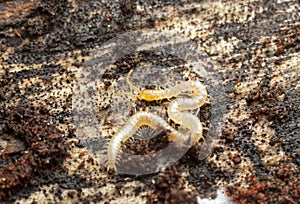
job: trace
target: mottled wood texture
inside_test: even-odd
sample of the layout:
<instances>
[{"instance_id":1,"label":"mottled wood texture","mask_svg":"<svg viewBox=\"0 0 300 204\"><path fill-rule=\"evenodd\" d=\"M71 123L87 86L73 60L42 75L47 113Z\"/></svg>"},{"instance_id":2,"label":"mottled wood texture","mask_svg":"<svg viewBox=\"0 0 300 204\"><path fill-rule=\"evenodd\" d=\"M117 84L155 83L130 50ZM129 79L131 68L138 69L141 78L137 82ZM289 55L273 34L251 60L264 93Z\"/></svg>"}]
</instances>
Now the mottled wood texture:
<instances>
[{"instance_id":1,"label":"mottled wood texture","mask_svg":"<svg viewBox=\"0 0 300 204\"><path fill-rule=\"evenodd\" d=\"M8 128L9 124L15 124L25 114L29 121L39 121L34 119L37 115L33 114L32 118L24 113L24 108L31 106L48 109L51 114L47 123L40 123L44 127L49 125L61 130L64 143L57 146L58 150L65 144L68 148L69 156L63 157L51 165L47 165L47 161L52 161L47 153L38 155L34 160L38 165L30 163L30 178L15 185L1 187L1 200L9 200L57 203L92 201L118 203L164 202L169 203L195 203L197 198L216 198L217 189L223 190L236 203L300 203L300 175L299 171L300 159L300 85L300 6L298 0L196 1L181 0L171 1L133 1L129 0L113 1L50 0L44 1L34 0L2 1L0 3L0 96L1 107L0 128L0 167L14 169L17 160L35 151L35 141L26 138L34 134L32 128ZM110 173L89 154L74 133L76 126L72 122L72 99L73 87L83 62L91 59L101 44L121 34L135 30L143 31L151 28L169 29L184 33L202 47L214 64L214 71L221 76L216 83L223 85L227 108L220 138L216 143L211 154L204 161L197 158L197 148L193 148L181 161L164 172L148 176L130 177ZM44 137L45 147L49 148L49 135ZM9 112L13 107L22 108L21 112ZM1 178L0 185L6 180ZM42 134L50 134L50 130Z\"/></svg>"}]
</instances>

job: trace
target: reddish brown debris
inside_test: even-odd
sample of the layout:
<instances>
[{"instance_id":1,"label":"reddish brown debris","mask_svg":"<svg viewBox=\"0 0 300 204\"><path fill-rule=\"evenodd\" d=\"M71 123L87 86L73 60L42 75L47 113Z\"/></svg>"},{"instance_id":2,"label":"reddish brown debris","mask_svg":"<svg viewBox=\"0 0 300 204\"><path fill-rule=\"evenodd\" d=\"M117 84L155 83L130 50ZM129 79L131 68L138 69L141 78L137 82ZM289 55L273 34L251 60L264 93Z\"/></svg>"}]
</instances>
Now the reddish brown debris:
<instances>
[{"instance_id":1,"label":"reddish brown debris","mask_svg":"<svg viewBox=\"0 0 300 204\"><path fill-rule=\"evenodd\" d=\"M181 204L188 203L190 204L197 203L197 199L196 198L197 194L194 192L190 192L184 191L184 187L180 180L180 172L178 172L175 166L171 166L169 170L165 171L162 176L161 176L156 180L154 185L155 187L155 191L153 195L148 198L148 203L161 203L174 204L179 203Z\"/></svg>"},{"instance_id":2,"label":"reddish brown debris","mask_svg":"<svg viewBox=\"0 0 300 204\"><path fill-rule=\"evenodd\" d=\"M258 181L254 176L252 183L249 187L245 188L240 188L232 189L232 193L231 193L233 201L237 203L289 203L294 204L299 203L300 191L299 176L292 176L295 175L299 175L299 172L289 172L290 175L286 177L285 176L280 178L276 177L269 177L264 181ZM288 169L283 168L287 173ZM280 196L277 197L278 193Z\"/></svg>"},{"instance_id":3,"label":"reddish brown debris","mask_svg":"<svg viewBox=\"0 0 300 204\"><path fill-rule=\"evenodd\" d=\"M50 165L52 166L60 162L66 154L66 146L63 142L62 133L53 125L48 123L50 116L48 111L44 108L29 106L23 104L16 106L1 106L0 119L2 124L5 126L4 131L8 134L13 135L24 141L27 149L23 153L16 162L9 162L5 167L0 169L0 200L5 200L9 198L14 190L18 187L30 185L34 185L35 181L33 173Z\"/></svg>"}]
</instances>

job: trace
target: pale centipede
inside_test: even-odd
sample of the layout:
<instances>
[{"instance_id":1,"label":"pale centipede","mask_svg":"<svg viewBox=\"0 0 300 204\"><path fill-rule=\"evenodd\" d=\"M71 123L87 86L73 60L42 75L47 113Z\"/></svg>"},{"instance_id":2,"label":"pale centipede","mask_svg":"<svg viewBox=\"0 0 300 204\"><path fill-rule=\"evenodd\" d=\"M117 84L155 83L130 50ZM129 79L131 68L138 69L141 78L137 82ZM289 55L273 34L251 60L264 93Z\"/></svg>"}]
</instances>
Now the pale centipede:
<instances>
[{"instance_id":1,"label":"pale centipede","mask_svg":"<svg viewBox=\"0 0 300 204\"><path fill-rule=\"evenodd\" d=\"M134 135L134 134L139 128L143 126L147 126L153 129L158 129L156 128L162 127L171 132L170 134L170 138L179 138L183 141L186 137L186 136L176 130L169 125L164 119L157 115L152 113L142 111L137 113L132 116L117 134L113 136L113 137L110 141L108 148L108 168L117 170L116 167L116 163L118 160L118 156L120 155L121 143L127 140Z\"/></svg>"},{"instance_id":2,"label":"pale centipede","mask_svg":"<svg viewBox=\"0 0 300 204\"><path fill-rule=\"evenodd\" d=\"M203 129L202 124L198 117L187 111L190 110L200 108L205 102L207 98L207 91L205 86L201 82L193 81L185 81L178 84L169 89L157 90L145 89L141 91L139 89L132 85L129 79L132 72L132 69L128 74L126 80L127 84L133 89L139 93L136 95L128 93L119 93L122 94L126 94L145 101L152 101L166 99L170 99L186 92L190 93L191 98L185 98L179 97L172 101L168 107L167 113L171 120L189 129L190 133L190 138L184 135L173 128L162 118L156 114L145 112L139 112L132 116L119 132L112 137L108 146L108 169L116 169L116 163L120 154L121 143L127 140L142 126L146 126L155 129L161 126L170 131L170 139L182 144L189 138L194 144L201 139Z\"/></svg>"}]
</instances>

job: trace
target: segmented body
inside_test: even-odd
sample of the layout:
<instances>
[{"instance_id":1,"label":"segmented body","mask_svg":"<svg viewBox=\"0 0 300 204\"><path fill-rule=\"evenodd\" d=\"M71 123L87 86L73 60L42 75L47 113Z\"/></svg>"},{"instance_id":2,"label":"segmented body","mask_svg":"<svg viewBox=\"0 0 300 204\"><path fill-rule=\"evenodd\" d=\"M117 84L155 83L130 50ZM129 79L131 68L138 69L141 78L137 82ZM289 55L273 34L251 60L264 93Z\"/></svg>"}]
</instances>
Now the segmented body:
<instances>
[{"instance_id":1,"label":"segmented body","mask_svg":"<svg viewBox=\"0 0 300 204\"><path fill-rule=\"evenodd\" d=\"M120 155L121 147L121 142L125 141L132 137L138 130L140 128L143 126L147 126L155 130L156 129L160 127L161 127L170 132L170 138L174 138L178 139L183 140L187 137L186 136L176 130L169 125L164 119L157 115L152 113L146 112L138 112L129 119L128 121L110 141L108 148L108 165L109 169L115 169L116 171L116 163L118 160L118 156Z\"/></svg>"},{"instance_id":2,"label":"segmented body","mask_svg":"<svg viewBox=\"0 0 300 204\"><path fill-rule=\"evenodd\" d=\"M195 143L202 138L202 132L203 128L201 122L198 117L187 111L190 110L200 108L205 102L207 98L207 91L205 86L201 82L193 81L185 81L168 89L160 90L154 90L146 89L141 91L130 83L129 78L132 72L131 69L126 79L128 85L133 89L138 92L138 96L130 93L123 93L145 101L152 101L166 99L170 99L177 96L170 104L167 111L170 119L190 130L190 138L184 135L173 128L162 118L156 114L145 112L139 112L131 117L129 120L117 134L112 137L108 147L108 168L114 168L116 171L116 162L120 153L121 143L127 140L142 126L148 126L151 128L155 129L161 126L171 132L169 139L182 144L189 139L194 143ZM188 98L177 97L183 93L188 93Z\"/></svg>"}]
</instances>

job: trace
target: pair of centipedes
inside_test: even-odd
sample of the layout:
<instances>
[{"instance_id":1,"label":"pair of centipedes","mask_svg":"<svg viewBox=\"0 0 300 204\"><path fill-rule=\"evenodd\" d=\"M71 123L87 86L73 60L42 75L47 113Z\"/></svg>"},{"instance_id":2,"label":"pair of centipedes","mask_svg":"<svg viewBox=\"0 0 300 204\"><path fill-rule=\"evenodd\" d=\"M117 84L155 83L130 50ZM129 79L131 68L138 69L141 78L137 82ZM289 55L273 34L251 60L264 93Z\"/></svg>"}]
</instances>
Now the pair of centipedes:
<instances>
[{"instance_id":1,"label":"pair of centipedes","mask_svg":"<svg viewBox=\"0 0 300 204\"><path fill-rule=\"evenodd\" d=\"M135 91L139 93L136 95L129 93L119 93L115 95L126 94L141 100L150 101L155 101L165 99L177 98L171 101L167 111L169 118L176 123L185 127L190 131L190 137L188 137L172 127L161 117L155 114L143 111L141 111L133 115L127 122L111 139L108 146L108 169L113 169L117 171L116 165L121 147L121 142L125 142L130 138L143 126L147 126L153 129L155 129L161 126L170 132L169 140L182 144L188 140L192 141L194 143L198 142L202 137L202 133L203 129L202 124L198 117L187 111L189 110L198 109L206 102L207 96L207 91L205 86L201 82L195 81L184 81L168 89L159 90L145 89L140 91L139 89L132 85L129 79L133 70L131 70L126 77L126 83ZM189 98L177 97L179 95L188 91L190 96Z\"/></svg>"}]
</instances>

